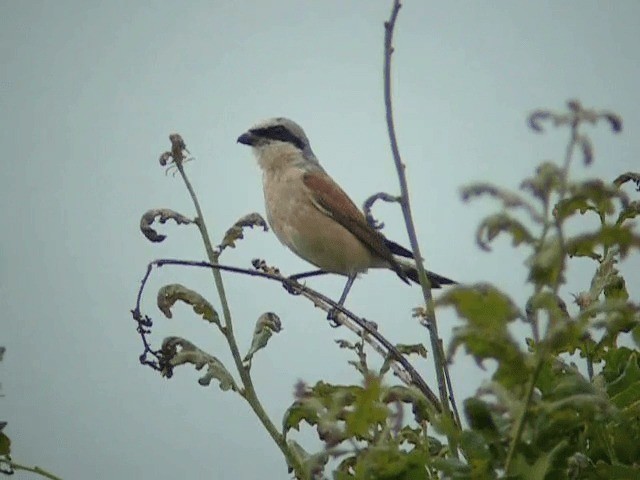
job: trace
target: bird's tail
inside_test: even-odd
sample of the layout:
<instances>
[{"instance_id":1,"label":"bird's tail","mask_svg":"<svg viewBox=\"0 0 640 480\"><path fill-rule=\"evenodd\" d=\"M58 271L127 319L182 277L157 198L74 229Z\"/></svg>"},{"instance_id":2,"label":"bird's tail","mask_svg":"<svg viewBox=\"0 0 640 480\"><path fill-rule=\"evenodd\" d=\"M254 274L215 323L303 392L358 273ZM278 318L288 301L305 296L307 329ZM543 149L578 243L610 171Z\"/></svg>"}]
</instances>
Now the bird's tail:
<instances>
[{"instance_id":1,"label":"bird's tail","mask_svg":"<svg viewBox=\"0 0 640 480\"><path fill-rule=\"evenodd\" d=\"M396 257L396 261L399 263L407 277L412 281L419 284L418 272L416 266L412 261L402 258ZM432 272L426 271L427 276L429 280L432 289L438 289L445 285L457 284L457 282L448 278Z\"/></svg>"}]
</instances>

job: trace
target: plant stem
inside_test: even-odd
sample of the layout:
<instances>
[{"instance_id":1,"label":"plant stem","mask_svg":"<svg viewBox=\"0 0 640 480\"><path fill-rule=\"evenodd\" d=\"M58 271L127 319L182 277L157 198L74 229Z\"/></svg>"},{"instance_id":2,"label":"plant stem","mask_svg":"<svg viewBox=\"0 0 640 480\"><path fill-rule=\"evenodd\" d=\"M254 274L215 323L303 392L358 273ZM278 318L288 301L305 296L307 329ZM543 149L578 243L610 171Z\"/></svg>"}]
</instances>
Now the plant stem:
<instances>
[{"instance_id":1,"label":"plant stem","mask_svg":"<svg viewBox=\"0 0 640 480\"><path fill-rule=\"evenodd\" d=\"M527 390L525 400L520 413L516 422L516 430L514 435L511 440L505 465L505 471L507 475L509 475L515 450L523 431L528 408L532 399L536 381L543 364L543 356L542 352L537 352L538 357L536 365L527 385Z\"/></svg>"},{"instance_id":2,"label":"plant stem","mask_svg":"<svg viewBox=\"0 0 640 480\"><path fill-rule=\"evenodd\" d=\"M392 153L400 185L401 195L401 206L405 223L417 269L428 318L431 347L433 353L440 400L445 414L451 414L449 398L456 411L453 392L447 392L446 375L447 366L441 350L431 289L422 258L413 221L404 164L401 159L394 125L391 92L391 59L393 51L393 34L396 21L401 5L400 0L394 0L389 20L385 24L384 57L384 94L386 118ZM449 437L449 444L452 454L457 458L457 450Z\"/></svg>"},{"instance_id":3,"label":"plant stem","mask_svg":"<svg viewBox=\"0 0 640 480\"><path fill-rule=\"evenodd\" d=\"M41 468L36 466L30 467L12 462L9 462L9 466L12 470L19 471L20 470L38 474L39 475L52 480L62 480L61 478Z\"/></svg>"},{"instance_id":4,"label":"plant stem","mask_svg":"<svg viewBox=\"0 0 640 480\"><path fill-rule=\"evenodd\" d=\"M278 446L287 460L288 465L295 473L297 478L309 478L305 470L294 453L289 447L286 440L269 417L258 398L252 380L249 369L245 367L233 332L233 323L225 291L221 273L219 269L213 268L212 272L222 308L225 325L224 333L230 348L234 362L240 376L244 388L242 394L274 441ZM218 255L213 248L196 194L185 172L182 160L174 162L188 190L195 207L197 216L196 222L201 234L209 261L214 265L218 265Z\"/></svg>"}]
</instances>

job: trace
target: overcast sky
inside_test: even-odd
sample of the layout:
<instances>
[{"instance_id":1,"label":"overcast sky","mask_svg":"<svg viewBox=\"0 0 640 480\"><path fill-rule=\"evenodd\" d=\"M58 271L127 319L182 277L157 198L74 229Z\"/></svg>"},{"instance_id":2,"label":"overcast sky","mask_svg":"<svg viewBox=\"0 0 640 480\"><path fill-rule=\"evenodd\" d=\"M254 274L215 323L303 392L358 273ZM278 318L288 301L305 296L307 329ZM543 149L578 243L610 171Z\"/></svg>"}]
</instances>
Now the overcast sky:
<instances>
[{"instance_id":1,"label":"overcast sky","mask_svg":"<svg viewBox=\"0 0 640 480\"><path fill-rule=\"evenodd\" d=\"M0 179L3 223L0 247L1 344L8 348L1 370L0 420L7 420L15 461L43 466L66 479L287 478L284 460L249 408L235 395L199 386L193 368L180 368L169 382L137 362L142 348L129 313L148 260L161 257L206 258L196 228L163 226L167 241L150 245L138 231L139 216L149 208L169 207L192 217L193 208L181 180L165 173L156 160L169 147L168 133L181 132L196 161L186 164L215 242L238 217L253 211L264 213L259 170L249 150L234 140L257 120L287 115L305 128L318 159L358 204L375 191L399 191L387 141L382 95L383 21L388 17L391 1L126 1L4 1L0 3L0 138L4 166ZM495 210L493 203L462 204L460 186L481 179L515 189L541 160L561 158L567 138L566 130L537 136L525 127L526 113L537 107L562 109L567 98L580 98L585 105L617 111L625 119L624 132L614 137L604 125L592 131L597 161L589 171L576 164L576 173L614 179L620 172L639 169L640 1L406 1L398 20L393 74L398 136L407 171L422 250L430 269L463 282L491 281L522 302L528 292L523 250L513 250L508 241L498 241L492 253L481 252L474 243L474 231L482 216ZM255 359L253 372L258 393L277 426L290 402L295 381L358 382L358 377L332 339L353 338L347 331L329 328L322 312L270 282L224 275L240 345L247 350L256 318L267 310L279 314L285 327ZM356 282L347 306L376 323L393 342L408 343L427 338L410 313L421 302L419 288L407 288L390 272L373 272ZM156 321L153 340L157 346L166 335L183 335L231 365L225 344L217 332L181 306L169 321L153 305L158 286L181 281L219 305L208 274L167 267L153 276L143 305ZM272 233L253 232L221 261L246 268L258 256L292 274L310 267L279 244ZM451 372L460 404L488 376L460 351ZM375 209L389 237L406 244L400 211L392 205ZM564 297L588 287L593 263L573 261ZM640 263L637 255L623 266L632 296L640 293ZM337 277L310 280L308 284L337 299L345 279ZM440 328L446 342L456 321L451 310L439 313ZM417 364L434 387L430 361ZM309 433L295 437L310 449L317 447Z\"/></svg>"}]
</instances>

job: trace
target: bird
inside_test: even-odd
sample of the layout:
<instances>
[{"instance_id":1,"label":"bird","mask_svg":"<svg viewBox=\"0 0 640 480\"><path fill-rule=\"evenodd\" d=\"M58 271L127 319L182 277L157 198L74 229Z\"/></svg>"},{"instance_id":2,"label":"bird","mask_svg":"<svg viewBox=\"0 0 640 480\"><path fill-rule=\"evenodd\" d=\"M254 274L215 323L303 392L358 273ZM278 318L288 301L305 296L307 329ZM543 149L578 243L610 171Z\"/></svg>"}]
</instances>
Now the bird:
<instances>
[{"instance_id":1,"label":"bird","mask_svg":"<svg viewBox=\"0 0 640 480\"><path fill-rule=\"evenodd\" d=\"M320 269L291 276L291 280L330 273L346 276L347 281L337 304L342 307L357 276L371 268L384 268L392 270L404 283L419 282L412 252L387 238L368 223L366 217L345 192L326 172L313 152L308 138L303 129L295 122L285 117L276 117L258 123L237 138L237 143L251 147L262 171L263 189L267 220L279 241L300 257ZM457 283L446 277L426 271L432 289ZM336 311L329 311L329 319L335 319Z\"/></svg>"}]
</instances>

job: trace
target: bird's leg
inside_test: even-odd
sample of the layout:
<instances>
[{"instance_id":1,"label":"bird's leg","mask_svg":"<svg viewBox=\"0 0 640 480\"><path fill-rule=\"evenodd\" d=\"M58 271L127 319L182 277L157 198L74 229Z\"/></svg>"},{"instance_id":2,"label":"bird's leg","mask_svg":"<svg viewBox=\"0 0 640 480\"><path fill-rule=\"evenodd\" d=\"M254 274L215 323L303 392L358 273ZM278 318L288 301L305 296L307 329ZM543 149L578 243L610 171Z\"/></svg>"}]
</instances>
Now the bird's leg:
<instances>
[{"instance_id":1,"label":"bird's leg","mask_svg":"<svg viewBox=\"0 0 640 480\"><path fill-rule=\"evenodd\" d=\"M342 293L340 298L337 304L341 307L343 306L347 296L356 278L356 274L353 274L348 276L347 282ZM330 322L330 325L335 328L341 325L336 322L337 316L339 312L337 309L333 308L328 312L327 318Z\"/></svg>"},{"instance_id":2,"label":"bird's leg","mask_svg":"<svg viewBox=\"0 0 640 480\"><path fill-rule=\"evenodd\" d=\"M315 270L313 271L305 272L289 276L285 282L283 282L283 286L288 293L295 295L299 295L300 291L295 288L293 284L298 282L299 279L315 276L323 275L329 273L329 272L322 270Z\"/></svg>"},{"instance_id":3,"label":"bird's leg","mask_svg":"<svg viewBox=\"0 0 640 480\"><path fill-rule=\"evenodd\" d=\"M314 271L302 272L304 273L295 274L289 277L288 278L293 281L297 281L302 278L305 278L315 276L323 275L329 273L329 272L322 270L312 270Z\"/></svg>"}]
</instances>

